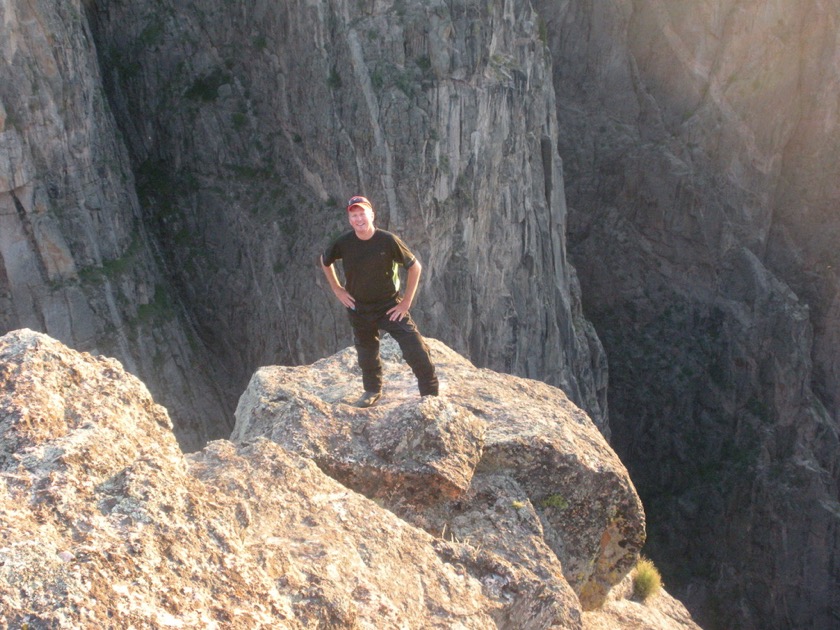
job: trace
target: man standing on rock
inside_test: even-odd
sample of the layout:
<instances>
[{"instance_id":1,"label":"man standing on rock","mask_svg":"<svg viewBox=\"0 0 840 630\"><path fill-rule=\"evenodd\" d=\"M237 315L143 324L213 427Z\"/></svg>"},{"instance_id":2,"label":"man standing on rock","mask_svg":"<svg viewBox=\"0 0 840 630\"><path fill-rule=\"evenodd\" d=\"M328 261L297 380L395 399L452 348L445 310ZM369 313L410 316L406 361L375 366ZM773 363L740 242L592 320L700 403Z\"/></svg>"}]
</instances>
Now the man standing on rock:
<instances>
[{"instance_id":1,"label":"man standing on rock","mask_svg":"<svg viewBox=\"0 0 840 630\"><path fill-rule=\"evenodd\" d=\"M409 313L419 283L421 264L398 236L374 226L375 215L372 205L364 196L353 196L347 204L348 218L352 229L341 236L330 245L321 257L322 270L335 295L346 308L352 328L365 391L355 404L360 407L370 407L380 399L382 388L382 366L379 349L380 345L379 330L387 332L399 343L404 358L416 375L421 396L438 395L438 382L428 349ZM404 295L400 297L399 264L407 270L407 280ZM341 259L347 286L341 286L333 264Z\"/></svg>"}]
</instances>

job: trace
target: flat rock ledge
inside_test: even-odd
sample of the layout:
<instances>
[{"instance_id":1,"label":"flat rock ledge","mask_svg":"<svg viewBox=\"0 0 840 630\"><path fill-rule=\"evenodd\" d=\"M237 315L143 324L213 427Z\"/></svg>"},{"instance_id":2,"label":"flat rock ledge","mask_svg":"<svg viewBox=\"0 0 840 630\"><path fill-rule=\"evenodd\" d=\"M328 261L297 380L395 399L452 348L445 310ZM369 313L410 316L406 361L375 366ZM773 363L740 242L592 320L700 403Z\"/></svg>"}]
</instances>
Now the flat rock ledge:
<instances>
[{"instance_id":1,"label":"flat rock ledge","mask_svg":"<svg viewBox=\"0 0 840 630\"><path fill-rule=\"evenodd\" d=\"M440 397L419 398L414 378L393 340L385 336L382 347L386 388L379 403L371 409L357 409L350 404L361 392L361 379L352 347L306 367L268 367L258 370L239 402L232 441L242 443L265 437L316 462L321 469L344 485L380 502L404 519L437 536L471 543L487 551L486 530L496 530L499 510L515 515L517 521L533 521L524 533L506 524L497 552L511 562L562 567L561 574L584 610L601 607L609 590L633 569L646 536L643 509L626 470L589 418L558 389L536 381L479 369L437 340L428 339L442 384Z\"/></svg>"},{"instance_id":2,"label":"flat rock ledge","mask_svg":"<svg viewBox=\"0 0 840 630\"><path fill-rule=\"evenodd\" d=\"M485 423L468 411L436 397L390 403L363 410L343 404L336 406L308 390L313 380L295 384L298 378L308 376L306 368L291 368L271 366L257 371L239 402L236 412L237 422L231 437L234 442L245 442L256 437L265 437L316 462L323 470L350 488L371 498L385 498L398 494L418 503L435 503L442 498L456 499L467 490L483 449Z\"/></svg>"}]
</instances>

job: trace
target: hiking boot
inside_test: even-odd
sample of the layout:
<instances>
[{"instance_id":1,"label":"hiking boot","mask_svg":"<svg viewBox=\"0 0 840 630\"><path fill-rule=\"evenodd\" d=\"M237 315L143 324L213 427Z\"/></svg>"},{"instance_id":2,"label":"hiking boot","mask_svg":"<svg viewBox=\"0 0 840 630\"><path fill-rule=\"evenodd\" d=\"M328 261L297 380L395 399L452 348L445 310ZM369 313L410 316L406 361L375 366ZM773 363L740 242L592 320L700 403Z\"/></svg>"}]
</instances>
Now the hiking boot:
<instances>
[{"instance_id":1,"label":"hiking boot","mask_svg":"<svg viewBox=\"0 0 840 630\"><path fill-rule=\"evenodd\" d=\"M356 401L355 406L362 408L367 408L372 406L379 400L381 396L381 392L371 392L367 391Z\"/></svg>"}]
</instances>

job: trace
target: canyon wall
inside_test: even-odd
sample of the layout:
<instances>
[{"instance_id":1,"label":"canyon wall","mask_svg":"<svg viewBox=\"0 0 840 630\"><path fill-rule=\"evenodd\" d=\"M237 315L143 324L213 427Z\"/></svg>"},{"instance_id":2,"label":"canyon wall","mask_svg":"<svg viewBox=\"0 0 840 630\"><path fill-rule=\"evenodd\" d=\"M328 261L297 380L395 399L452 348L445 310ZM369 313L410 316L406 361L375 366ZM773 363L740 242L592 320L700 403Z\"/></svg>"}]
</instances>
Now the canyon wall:
<instances>
[{"instance_id":1,"label":"canyon wall","mask_svg":"<svg viewBox=\"0 0 840 630\"><path fill-rule=\"evenodd\" d=\"M0 299L0 331L24 327L41 330L77 348L117 357L133 372L150 381L175 418L181 446L190 450L231 431L224 420L234 407L221 385L223 373L198 339L182 301L161 272L156 243L149 235L142 217L128 156L108 104L86 16L78 2L12 2L0 6L1 37L0 42Z\"/></svg>"},{"instance_id":2,"label":"canyon wall","mask_svg":"<svg viewBox=\"0 0 840 630\"><path fill-rule=\"evenodd\" d=\"M537 16L527 2L482 3L258 2L234 9L227 2L97 2L89 8L108 92L134 164L145 221L160 242L175 284L189 304L197 322L242 387L259 364L308 362L351 342L345 313L322 279L315 261L333 237L347 229L345 203L352 194L365 194L376 207L378 226L398 232L416 252L425 269L414 313L424 333L445 340L480 365L541 379L562 387L606 431L606 360L594 329L581 315L577 277L565 257L566 212L549 56L539 36Z\"/></svg>"},{"instance_id":3,"label":"canyon wall","mask_svg":"<svg viewBox=\"0 0 840 630\"><path fill-rule=\"evenodd\" d=\"M649 551L663 569L666 581L707 628L833 627L840 616L838 410L838 295L838 180L835 158L838 145L838 8L824 2L669 2L638 0L565 4L538 2L552 51L569 215L570 256L580 272L586 314L595 324L610 359L610 421L614 445L638 485L649 516Z\"/></svg>"},{"instance_id":4,"label":"canyon wall","mask_svg":"<svg viewBox=\"0 0 840 630\"><path fill-rule=\"evenodd\" d=\"M315 265L319 252L346 227L344 200L360 192L375 202L378 225L400 233L424 262L424 274L414 313L424 333L442 340L477 364L557 384L589 414L629 468L648 513L648 551L704 627L824 627L840 618L838 451L840 307L837 193L838 9L823 2L609 0L600 3L343 1L155 2L11 0L0 9L0 257L1 332L25 326L48 333L75 348L118 357L171 412L181 448L192 450L232 430L234 402L261 365L307 363L349 345L349 325Z\"/></svg>"}]
</instances>

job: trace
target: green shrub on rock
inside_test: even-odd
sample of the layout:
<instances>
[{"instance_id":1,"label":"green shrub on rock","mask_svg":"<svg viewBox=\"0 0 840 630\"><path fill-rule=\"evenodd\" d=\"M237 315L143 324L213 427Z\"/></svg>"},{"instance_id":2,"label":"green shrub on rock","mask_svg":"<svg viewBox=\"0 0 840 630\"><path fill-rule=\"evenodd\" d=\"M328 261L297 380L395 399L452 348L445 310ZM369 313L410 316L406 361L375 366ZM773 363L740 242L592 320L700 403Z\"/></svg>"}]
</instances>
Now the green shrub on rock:
<instances>
[{"instance_id":1,"label":"green shrub on rock","mask_svg":"<svg viewBox=\"0 0 840 630\"><path fill-rule=\"evenodd\" d=\"M634 571L633 578L633 595L643 602L656 595L660 590L662 586L661 575L651 560L641 557L638 562Z\"/></svg>"}]
</instances>

